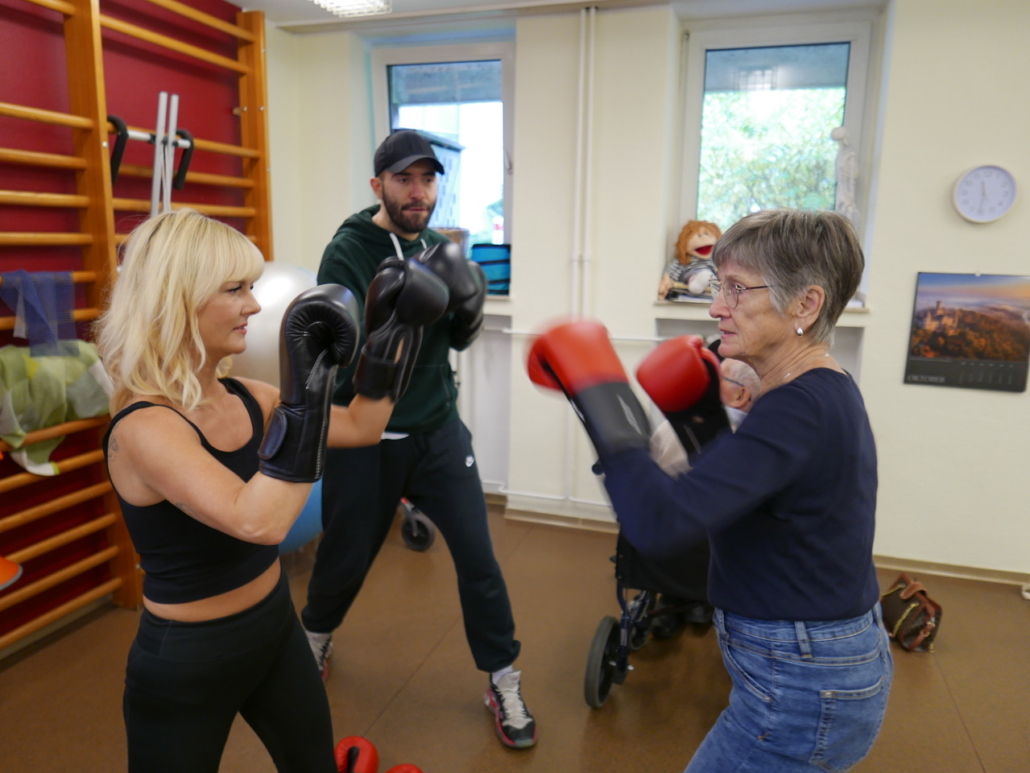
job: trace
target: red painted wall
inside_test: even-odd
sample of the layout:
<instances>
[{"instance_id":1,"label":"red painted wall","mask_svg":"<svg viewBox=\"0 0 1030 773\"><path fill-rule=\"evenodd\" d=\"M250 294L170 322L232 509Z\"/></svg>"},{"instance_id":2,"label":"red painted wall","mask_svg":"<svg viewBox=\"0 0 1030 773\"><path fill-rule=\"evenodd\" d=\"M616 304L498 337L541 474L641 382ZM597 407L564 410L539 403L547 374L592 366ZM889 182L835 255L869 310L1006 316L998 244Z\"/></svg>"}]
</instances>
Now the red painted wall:
<instances>
[{"instance_id":1,"label":"red painted wall","mask_svg":"<svg viewBox=\"0 0 1030 773\"><path fill-rule=\"evenodd\" d=\"M180 96L178 124L200 139L238 145L240 141L239 121L233 113L238 101L238 74L104 29L103 34L103 61L108 114L117 115L131 126L154 129L160 90ZM68 113L69 99L62 15L20 0L0 0L0 101ZM140 0L100 0L101 13L231 58L236 59L236 39ZM106 479L102 464L92 466L0 495L0 518ZM107 579L107 567L100 567L0 613L0 636ZM71 129L0 116L0 147L65 154L72 154ZM102 502L96 499L0 535L0 554L7 554L103 514ZM72 210L0 206L0 232L78 232L78 214ZM79 248L0 248L0 270L61 271L82 268ZM0 163L0 190L75 193L75 173ZM23 578L7 593L104 548L106 540L102 532L26 563ZM173 192L173 201L242 206L244 194L240 190L188 184L184 190ZM190 169L238 177L243 172L239 158L196 150ZM89 431L68 437L51 457L57 460L97 448L97 433ZM121 176L114 186L114 197L150 200L150 179ZM189 5L225 21L234 22L238 8L220 0L184 0ZM151 167L154 152L151 145L130 141L123 162ZM126 233L145 216L139 213L115 212L116 232ZM7 458L0 460L0 479L22 471ZM27 345L6 331L0 331L0 344ZM0 302L0 317L14 313ZM80 325L80 336L89 337L88 325ZM76 306L85 305L80 292Z\"/></svg>"}]
</instances>

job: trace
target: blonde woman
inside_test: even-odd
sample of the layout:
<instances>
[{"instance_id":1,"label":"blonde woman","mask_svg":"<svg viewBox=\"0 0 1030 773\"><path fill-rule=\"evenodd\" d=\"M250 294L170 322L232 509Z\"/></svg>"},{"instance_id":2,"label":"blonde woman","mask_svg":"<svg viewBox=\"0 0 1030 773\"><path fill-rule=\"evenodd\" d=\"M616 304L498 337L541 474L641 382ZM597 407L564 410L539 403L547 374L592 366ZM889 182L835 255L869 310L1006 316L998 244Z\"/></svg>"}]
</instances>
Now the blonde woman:
<instances>
[{"instance_id":1,"label":"blonde woman","mask_svg":"<svg viewBox=\"0 0 1030 773\"><path fill-rule=\"evenodd\" d=\"M236 230L188 209L153 217L138 227L127 242L122 270L99 328L99 347L116 389L105 447L109 472L144 572L144 611L129 655L123 706L130 771L216 771L232 723L239 713L261 738L279 771L336 772L329 705L290 597L276 545L284 539L321 473L325 446L351 447L377 443L393 408L393 398L360 396L347 408L329 407L337 366L351 361L358 338L354 298L341 286L322 286L301 294L284 313L281 345L281 390L255 380L226 378L230 357L246 350L247 320L261 310L251 291L265 264L258 250ZM393 343L361 353L383 378L404 365L417 348L395 343L418 338L412 332L447 293L402 265L381 276L375 304Z\"/></svg>"}]
</instances>

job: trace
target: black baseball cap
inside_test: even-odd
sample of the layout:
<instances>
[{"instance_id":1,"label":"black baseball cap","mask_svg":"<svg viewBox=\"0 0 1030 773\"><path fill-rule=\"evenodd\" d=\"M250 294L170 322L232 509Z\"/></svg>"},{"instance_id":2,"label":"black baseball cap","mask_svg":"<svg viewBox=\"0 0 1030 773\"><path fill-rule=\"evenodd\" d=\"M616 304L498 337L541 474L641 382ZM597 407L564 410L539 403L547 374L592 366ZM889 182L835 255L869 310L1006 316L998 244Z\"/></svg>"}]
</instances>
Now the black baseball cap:
<instances>
[{"instance_id":1,"label":"black baseball cap","mask_svg":"<svg viewBox=\"0 0 1030 773\"><path fill-rule=\"evenodd\" d=\"M438 173L443 174L445 170L442 164L437 158L429 141L417 131L411 130L400 130L388 136L377 149L374 158L374 173L376 177L387 171L395 174L402 171L412 164L423 159L430 159Z\"/></svg>"}]
</instances>

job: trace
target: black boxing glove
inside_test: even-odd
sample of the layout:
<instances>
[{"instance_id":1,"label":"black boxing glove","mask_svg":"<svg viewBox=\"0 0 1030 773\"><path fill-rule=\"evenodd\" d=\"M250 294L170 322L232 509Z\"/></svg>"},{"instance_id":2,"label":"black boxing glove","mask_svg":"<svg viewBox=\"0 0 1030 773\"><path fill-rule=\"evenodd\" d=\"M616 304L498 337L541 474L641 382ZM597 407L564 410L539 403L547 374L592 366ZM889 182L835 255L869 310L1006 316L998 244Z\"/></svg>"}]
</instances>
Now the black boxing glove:
<instances>
[{"instance_id":1,"label":"black boxing glove","mask_svg":"<svg viewBox=\"0 0 1030 773\"><path fill-rule=\"evenodd\" d=\"M396 403L406 390L422 339L422 327L437 320L446 312L449 296L446 284L432 271L415 259L403 260L395 257L384 260L369 286L365 306L366 340L353 379L355 393L374 399L391 397Z\"/></svg>"},{"instance_id":2,"label":"black boxing glove","mask_svg":"<svg viewBox=\"0 0 1030 773\"><path fill-rule=\"evenodd\" d=\"M352 293L340 285L328 284L312 288L298 295L287 308L282 321L280 339L280 402L275 408L258 452L261 472L271 477L293 482L315 482L322 475L331 403L337 368L348 365L353 359L360 333L357 321L357 303Z\"/></svg>"},{"instance_id":3,"label":"black boxing glove","mask_svg":"<svg viewBox=\"0 0 1030 773\"><path fill-rule=\"evenodd\" d=\"M487 292L487 282L485 274L478 263L466 259L460 245L449 241L433 246L415 255L415 259L430 267L447 285L450 295L447 312L453 312L454 316L450 329L450 345L459 351L467 348L478 336L483 326L483 308Z\"/></svg>"}]
</instances>

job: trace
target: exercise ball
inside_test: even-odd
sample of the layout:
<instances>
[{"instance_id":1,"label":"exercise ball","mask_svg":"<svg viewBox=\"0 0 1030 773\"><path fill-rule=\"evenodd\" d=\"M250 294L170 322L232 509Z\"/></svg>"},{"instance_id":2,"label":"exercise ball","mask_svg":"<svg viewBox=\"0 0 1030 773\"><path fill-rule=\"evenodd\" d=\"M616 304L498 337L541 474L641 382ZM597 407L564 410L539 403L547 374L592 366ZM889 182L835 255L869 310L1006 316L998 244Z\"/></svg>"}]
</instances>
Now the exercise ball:
<instances>
[{"instance_id":1,"label":"exercise ball","mask_svg":"<svg viewBox=\"0 0 1030 773\"><path fill-rule=\"evenodd\" d=\"M234 356L230 375L251 378L279 387L279 343L281 322L286 309L295 296L317 284L316 275L309 270L292 264L279 262L267 262L262 275L255 284L253 293L263 310L248 319L247 348L243 353Z\"/></svg>"},{"instance_id":2,"label":"exercise ball","mask_svg":"<svg viewBox=\"0 0 1030 773\"><path fill-rule=\"evenodd\" d=\"M319 536L322 530L321 505L322 483L320 478L313 486L306 504L284 540L279 546L279 554L285 554L303 547Z\"/></svg>"}]
</instances>

